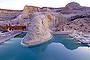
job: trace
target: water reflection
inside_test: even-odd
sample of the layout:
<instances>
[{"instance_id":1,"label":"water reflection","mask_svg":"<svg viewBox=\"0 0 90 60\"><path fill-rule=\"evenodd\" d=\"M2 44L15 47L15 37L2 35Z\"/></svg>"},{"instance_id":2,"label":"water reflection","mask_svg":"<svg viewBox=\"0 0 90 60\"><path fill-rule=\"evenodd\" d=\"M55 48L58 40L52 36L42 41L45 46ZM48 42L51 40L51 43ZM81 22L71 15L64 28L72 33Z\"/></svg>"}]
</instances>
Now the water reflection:
<instances>
[{"instance_id":1,"label":"water reflection","mask_svg":"<svg viewBox=\"0 0 90 60\"><path fill-rule=\"evenodd\" d=\"M77 43L77 41L75 41L75 40L71 38L71 40L68 36L64 35L55 35L54 38L54 42L63 44L67 49L72 50L76 49L82 44Z\"/></svg>"},{"instance_id":2,"label":"water reflection","mask_svg":"<svg viewBox=\"0 0 90 60\"><path fill-rule=\"evenodd\" d=\"M36 46L30 47L29 46L30 50L31 50L35 53L37 54L45 51L45 50L50 43L52 43L52 40L49 41L44 43Z\"/></svg>"},{"instance_id":3,"label":"water reflection","mask_svg":"<svg viewBox=\"0 0 90 60\"><path fill-rule=\"evenodd\" d=\"M77 60L90 60L90 49L89 51L87 47L81 47L85 45L78 44L77 41L70 38L66 35L54 35L54 37L49 41L45 43L44 43L37 46L31 47L26 48L28 47L24 47L20 44L21 40L21 37L19 40L18 38L12 39L9 41L7 42L11 42L14 44L9 43L11 44L7 43L4 43L0 45L0 60L74 60L72 59ZM4 47L1 47L2 46Z\"/></svg>"},{"instance_id":4,"label":"water reflection","mask_svg":"<svg viewBox=\"0 0 90 60\"><path fill-rule=\"evenodd\" d=\"M34 53L38 53L36 54L43 52L44 52L48 45L52 43L52 42L56 43L60 43L64 45L67 49L72 50L74 50L81 46L82 47L86 46L84 45L79 43L75 40L71 38L70 38L66 35L57 35L55 34L51 40L47 42L33 47L29 47L31 51L32 50Z\"/></svg>"}]
</instances>

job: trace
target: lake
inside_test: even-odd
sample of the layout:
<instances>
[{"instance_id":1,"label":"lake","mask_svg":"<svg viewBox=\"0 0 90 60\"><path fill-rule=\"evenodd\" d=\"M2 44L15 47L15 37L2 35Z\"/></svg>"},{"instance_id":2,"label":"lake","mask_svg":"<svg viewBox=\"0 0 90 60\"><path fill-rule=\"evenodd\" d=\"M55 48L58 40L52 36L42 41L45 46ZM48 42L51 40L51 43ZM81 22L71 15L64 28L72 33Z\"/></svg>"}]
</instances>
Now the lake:
<instances>
[{"instance_id":1,"label":"lake","mask_svg":"<svg viewBox=\"0 0 90 60\"><path fill-rule=\"evenodd\" d=\"M89 47L79 43L75 40L69 37L67 36L69 35L63 35L55 34L51 40L45 43L32 47L26 47L21 45L20 43L22 39L23 38L13 38L9 40L4 43L0 44L0 60L90 60L90 49Z\"/></svg>"}]
</instances>

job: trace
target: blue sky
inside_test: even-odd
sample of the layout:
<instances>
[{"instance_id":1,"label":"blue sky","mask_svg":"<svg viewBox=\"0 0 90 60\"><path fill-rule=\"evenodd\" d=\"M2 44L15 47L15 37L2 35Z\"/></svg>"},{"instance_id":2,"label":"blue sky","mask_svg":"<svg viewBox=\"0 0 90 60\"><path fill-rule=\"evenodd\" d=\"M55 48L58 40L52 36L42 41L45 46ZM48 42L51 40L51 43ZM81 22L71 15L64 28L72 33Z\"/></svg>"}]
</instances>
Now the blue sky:
<instances>
[{"instance_id":1,"label":"blue sky","mask_svg":"<svg viewBox=\"0 0 90 60\"><path fill-rule=\"evenodd\" d=\"M83 6L90 6L90 2L89 4L90 0L0 0L0 8L7 9L13 9L18 10L16 9L20 10L24 8L23 7L26 5L30 5L42 7L44 6L49 7L63 7L68 3L74 1L79 3Z\"/></svg>"}]
</instances>

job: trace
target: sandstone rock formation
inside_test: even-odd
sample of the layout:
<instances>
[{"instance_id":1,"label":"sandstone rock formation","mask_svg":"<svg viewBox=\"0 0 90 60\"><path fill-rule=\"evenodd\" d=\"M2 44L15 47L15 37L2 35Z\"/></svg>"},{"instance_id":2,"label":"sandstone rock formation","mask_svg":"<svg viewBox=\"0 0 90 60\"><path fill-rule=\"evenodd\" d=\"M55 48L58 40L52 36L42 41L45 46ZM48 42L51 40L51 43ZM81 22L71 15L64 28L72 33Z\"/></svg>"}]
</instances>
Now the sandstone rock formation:
<instances>
[{"instance_id":1,"label":"sandstone rock formation","mask_svg":"<svg viewBox=\"0 0 90 60\"><path fill-rule=\"evenodd\" d=\"M30 16L33 16L29 19L31 19L30 23L28 25L28 31L26 35L22 41L21 43L27 46L31 45L35 45L46 41L50 40L52 36L50 33L49 26L48 20L49 22L49 20L45 14L41 13L34 13Z\"/></svg>"},{"instance_id":2,"label":"sandstone rock formation","mask_svg":"<svg viewBox=\"0 0 90 60\"><path fill-rule=\"evenodd\" d=\"M73 9L79 9L81 7L79 3L75 2L71 2L69 3L64 7L69 7Z\"/></svg>"},{"instance_id":3,"label":"sandstone rock formation","mask_svg":"<svg viewBox=\"0 0 90 60\"><path fill-rule=\"evenodd\" d=\"M24 14L28 15L29 13L38 12L40 11L40 7L32 6L30 6L26 5L23 10L23 14Z\"/></svg>"},{"instance_id":4,"label":"sandstone rock formation","mask_svg":"<svg viewBox=\"0 0 90 60\"><path fill-rule=\"evenodd\" d=\"M28 16L29 13L38 12L49 12L52 11L48 8L50 7L42 7L42 8L34 6L30 6L26 5L23 10L23 14L27 14Z\"/></svg>"}]
</instances>

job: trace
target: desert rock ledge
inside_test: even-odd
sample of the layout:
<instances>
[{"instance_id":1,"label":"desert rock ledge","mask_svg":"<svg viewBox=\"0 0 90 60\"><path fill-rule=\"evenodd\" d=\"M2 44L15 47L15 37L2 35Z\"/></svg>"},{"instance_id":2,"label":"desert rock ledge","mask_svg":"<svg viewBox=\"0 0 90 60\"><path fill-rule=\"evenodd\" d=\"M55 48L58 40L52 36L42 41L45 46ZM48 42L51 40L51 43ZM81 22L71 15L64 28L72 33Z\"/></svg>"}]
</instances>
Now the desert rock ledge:
<instances>
[{"instance_id":1,"label":"desert rock ledge","mask_svg":"<svg viewBox=\"0 0 90 60\"><path fill-rule=\"evenodd\" d=\"M21 44L25 45L26 46L31 46L39 44L47 41L51 39L52 37L51 33L50 35L49 23L48 25L49 21L48 23L49 20L46 15L45 15L42 13L32 13L34 14L29 14L33 17L29 19L31 19L30 23L28 23L28 29L27 27L28 31L26 35L22 41L21 40Z\"/></svg>"}]
</instances>

